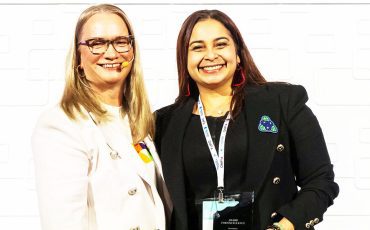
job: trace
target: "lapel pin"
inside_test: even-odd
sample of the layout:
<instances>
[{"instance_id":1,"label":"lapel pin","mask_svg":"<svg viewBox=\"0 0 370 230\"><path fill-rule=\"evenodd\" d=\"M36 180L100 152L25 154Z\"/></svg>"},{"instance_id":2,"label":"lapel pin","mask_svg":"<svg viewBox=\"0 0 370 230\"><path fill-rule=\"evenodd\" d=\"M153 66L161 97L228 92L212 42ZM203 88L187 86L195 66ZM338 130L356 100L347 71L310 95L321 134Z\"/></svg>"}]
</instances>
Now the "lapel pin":
<instances>
[{"instance_id":1,"label":"lapel pin","mask_svg":"<svg viewBox=\"0 0 370 230\"><path fill-rule=\"evenodd\" d=\"M258 130L262 132L278 133L278 129L276 125L274 123L269 116L265 115L263 115L260 120L258 127Z\"/></svg>"},{"instance_id":2,"label":"lapel pin","mask_svg":"<svg viewBox=\"0 0 370 230\"><path fill-rule=\"evenodd\" d=\"M151 153L150 153L148 148L145 143L146 142L140 142L136 144L135 143L134 147L136 151L140 157L145 163L149 163L149 162L153 161L153 159Z\"/></svg>"}]
</instances>

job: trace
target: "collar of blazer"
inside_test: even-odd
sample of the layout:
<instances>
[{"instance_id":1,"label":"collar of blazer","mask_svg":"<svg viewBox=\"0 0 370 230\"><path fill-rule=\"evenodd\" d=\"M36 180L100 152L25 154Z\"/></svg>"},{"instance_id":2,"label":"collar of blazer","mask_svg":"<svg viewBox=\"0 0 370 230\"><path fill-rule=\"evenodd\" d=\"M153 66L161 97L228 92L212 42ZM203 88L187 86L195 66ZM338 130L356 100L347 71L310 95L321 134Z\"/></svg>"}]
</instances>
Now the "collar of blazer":
<instances>
[{"instance_id":1,"label":"collar of blazer","mask_svg":"<svg viewBox=\"0 0 370 230\"><path fill-rule=\"evenodd\" d=\"M116 150L120 155L122 159L112 160L113 161L128 161L130 166L144 181L154 188L156 187L155 183L151 180L150 180L145 167L145 163L141 159L137 153L137 152L132 144L125 141L122 141ZM92 146L97 146L100 154L104 154L110 158L110 152L111 150L108 146L105 138L102 132L98 126L100 124L95 124L95 122L89 117L84 121L86 129L86 135L93 138L86 138L93 142L89 144ZM162 178L162 167L156 150L154 146L153 142L150 137L145 137L144 142L147 146L153 158L153 162L158 173ZM87 114L88 112L85 110L83 111ZM90 115L94 118L93 114Z\"/></svg>"},{"instance_id":2,"label":"collar of blazer","mask_svg":"<svg viewBox=\"0 0 370 230\"><path fill-rule=\"evenodd\" d=\"M246 117L248 160L247 159L246 189L249 191L254 191L256 196L258 196L263 183L267 175L271 165L275 151L279 133L264 132L260 132L258 128L259 123L262 116L267 115L274 121L275 125L279 128L281 123L280 114L281 107L279 101L279 95L269 89L268 84L264 86L257 86L247 87L245 97L244 114Z\"/></svg>"},{"instance_id":3,"label":"collar of blazer","mask_svg":"<svg viewBox=\"0 0 370 230\"><path fill-rule=\"evenodd\" d=\"M280 109L279 98L277 94L269 90L267 86L252 86L246 88L245 95L244 115L246 118L247 140L246 140L248 152L246 182L245 191L255 191L255 196L258 196L261 187L270 168L279 133L263 133L258 130L258 125L262 116L267 115L274 121L276 126L280 127ZM161 158L165 177L169 190L172 195L173 202L175 207L179 207L177 210L179 216L183 216L180 219L186 220L186 207L185 198L180 194L185 194L185 179L183 170L182 153L182 147L183 137L188 123L192 114L193 106L196 102L193 98L189 98L187 102L173 110L168 124L167 129L161 138Z\"/></svg>"}]
</instances>

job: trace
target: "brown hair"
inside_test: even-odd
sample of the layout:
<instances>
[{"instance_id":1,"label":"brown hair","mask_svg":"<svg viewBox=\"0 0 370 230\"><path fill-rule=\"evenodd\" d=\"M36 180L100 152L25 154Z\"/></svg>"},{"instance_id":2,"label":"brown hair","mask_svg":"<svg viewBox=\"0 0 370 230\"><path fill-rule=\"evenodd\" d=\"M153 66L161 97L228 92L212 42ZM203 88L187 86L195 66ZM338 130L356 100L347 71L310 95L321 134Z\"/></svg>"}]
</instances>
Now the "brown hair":
<instances>
[{"instance_id":1,"label":"brown hair","mask_svg":"<svg viewBox=\"0 0 370 230\"><path fill-rule=\"evenodd\" d=\"M203 21L209 19L213 19L218 21L223 24L230 33L236 46L237 52L240 58L240 64L233 77L233 84L238 83L242 83L237 86L233 86L233 95L230 107L232 119L241 111L244 100L244 90L246 85L257 85L264 84L266 81L255 64L238 28L232 20L223 12L216 10L201 10L193 13L185 20L178 35L177 44L177 63L178 71L179 93L178 97L176 99L176 103L182 103L186 101L189 96L194 98L196 100L198 99L199 91L194 80L190 76L187 67L188 50L190 38L194 27L199 21ZM245 78L244 82L241 80L243 72Z\"/></svg>"},{"instance_id":2,"label":"brown hair","mask_svg":"<svg viewBox=\"0 0 370 230\"><path fill-rule=\"evenodd\" d=\"M77 114L86 119L86 115L82 110L82 108L92 113L99 120L107 120L107 115L93 91L88 86L88 82L84 76L84 72L79 68L80 62L80 53L78 48L78 44L83 27L88 20L94 15L100 13L109 13L118 15L125 23L128 29L129 35L134 35L132 27L125 13L119 8L113 5L107 4L99 4L88 8L82 12L77 22L72 46L67 58L66 69L66 82L63 95L60 104L66 115L75 121ZM142 141L145 137L149 135L153 137L154 133L154 120L146 94L144 85L139 53L137 43L133 41L134 54L135 58L130 72L125 81L122 110L129 118L133 141L135 143Z\"/></svg>"}]
</instances>

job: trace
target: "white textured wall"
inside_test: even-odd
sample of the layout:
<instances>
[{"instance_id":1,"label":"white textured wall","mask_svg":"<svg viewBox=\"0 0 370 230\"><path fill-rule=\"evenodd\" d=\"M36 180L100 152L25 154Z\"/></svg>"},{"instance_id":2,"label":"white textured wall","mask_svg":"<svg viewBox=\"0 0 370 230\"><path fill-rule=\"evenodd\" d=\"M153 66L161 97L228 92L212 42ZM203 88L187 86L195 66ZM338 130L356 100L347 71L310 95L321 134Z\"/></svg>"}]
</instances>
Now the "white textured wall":
<instances>
[{"instance_id":1,"label":"white textured wall","mask_svg":"<svg viewBox=\"0 0 370 230\"><path fill-rule=\"evenodd\" d=\"M126 11L133 23L141 50L145 79L153 109L157 109L174 101L177 91L175 52L176 37L181 24L187 15L196 10L217 8L225 12L237 23L258 66L268 80L280 80L305 85L310 97L309 105L317 115L324 132L341 191L333 206L326 213L324 222L318 225L317 230L326 230L369 229L370 203L370 4L363 0L353 4L343 0L335 1L262 1L202 1L202 5L195 1L115 1ZM64 60L71 41L73 30L78 14L92 2L58 1L0 1L0 230L40 230L39 224L30 139L35 122L41 112L57 102L62 92L64 81Z\"/></svg>"}]
</instances>

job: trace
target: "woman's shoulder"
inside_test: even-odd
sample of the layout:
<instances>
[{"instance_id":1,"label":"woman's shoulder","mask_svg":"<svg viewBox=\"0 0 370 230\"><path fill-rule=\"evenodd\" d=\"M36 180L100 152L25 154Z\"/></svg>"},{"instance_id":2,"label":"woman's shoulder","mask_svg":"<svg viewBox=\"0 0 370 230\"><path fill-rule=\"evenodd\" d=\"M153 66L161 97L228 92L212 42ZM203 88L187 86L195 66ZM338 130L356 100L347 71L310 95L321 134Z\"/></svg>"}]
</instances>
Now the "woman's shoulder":
<instances>
[{"instance_id":1,"label":"woman's shoulder","mask_svg":"<svg viewBox=\"0 0 370 230\"><path fill-rule=\"evenodd\" d=\"M167 129L169 124L169 121L173 115L175 111L182 107L181 106L181 105L174 103L175 104L168 105L159 109L154 112L156 129L155 127L155 138L156 146L159 152L160 152L160 141Z\"/></svg>"},{"instance_id":2,"label":"woman's shoulder","mask_svg":"<svg viewBox=\"0 0 370 230\"><path fill-rule=\"evenodd\" d=\"M301 85L288 83L289 82L267 82L261 85L257 85L247 86L246 89L246 93L251 95L252 94L264 94L271 95L273 96L286 98L287 97L299 97L297 98L303 97L307 97L307 93L305 88Z\"/></svg>"},{"instance_id":3,"label":"woman's shoulder","mask_svg":"<svg viewBox=\"0 0 370 230\"><path fill-rule=\"evenodd\" d=\"M175 104L171 104L163 107L159 109L154 112L156 119L158 119L162 117L170 116L179 106L178 104L174 103Z\"/></svg>"},{"instance_id":4,"label":"woman's shoulder","mask_svg":"<svg viewBox=\"0 0 370 230\"><path fill-rule=\"evenodd\" d=\"M42 153L44 149L43 145L46 143L50 144L52 146L59 146L60 143L63 143L63 146L59 148L66 148L69 146L79 146L86 141L83 136L90 136L85 134L90 130L86 129L88 123L81 120L82 118L71 119L63 110L60 105L54 105L46 110L42 113L37 121L31 137L31 141L35 152L39 152Z\"/></svg>"},{"instance_id":5,"label":"woman's shoulder","mask_svg":"<svg viewBox=\"0 0 370 230\"><path fill-rule=\"evenodd\" d=\"M83 118L80 116L78 116L74 119L70 118L64 111L60 105L61 104L56 104L42 112L37 121L36 125L36 129L45 128L51 129L56 128L66 129L71 128L80 124L80 122Z\"/></svg>"},{"instance_id":6,"label":"woman's shoulder","mask_svg":"<svg viewBox=\"0 0 370 230\"><path fill-rule=\"evenodd\" d=\"M246 89L247 91L258 92L264 92L262 91L273 93L285 93L289 91L295 91L293 92L301 91L305 91L305 89L302 85L294 84L287 82L266 82L266 83L259 85L255 85L247 86Z\"/></svg>"},{"instance_id":7,"label":"woman's shoulder","mask_svg":"<svg viewBox=\"0 0 370 230\"><path fill-rule=\"evenodd\" d=\"M48 108L42 112L38 119L38 124L53 123L53 121L65 122L68 117L67 116L62 109L59 104L57 104L50 107Z\"/></svg>"}]
</instances>

